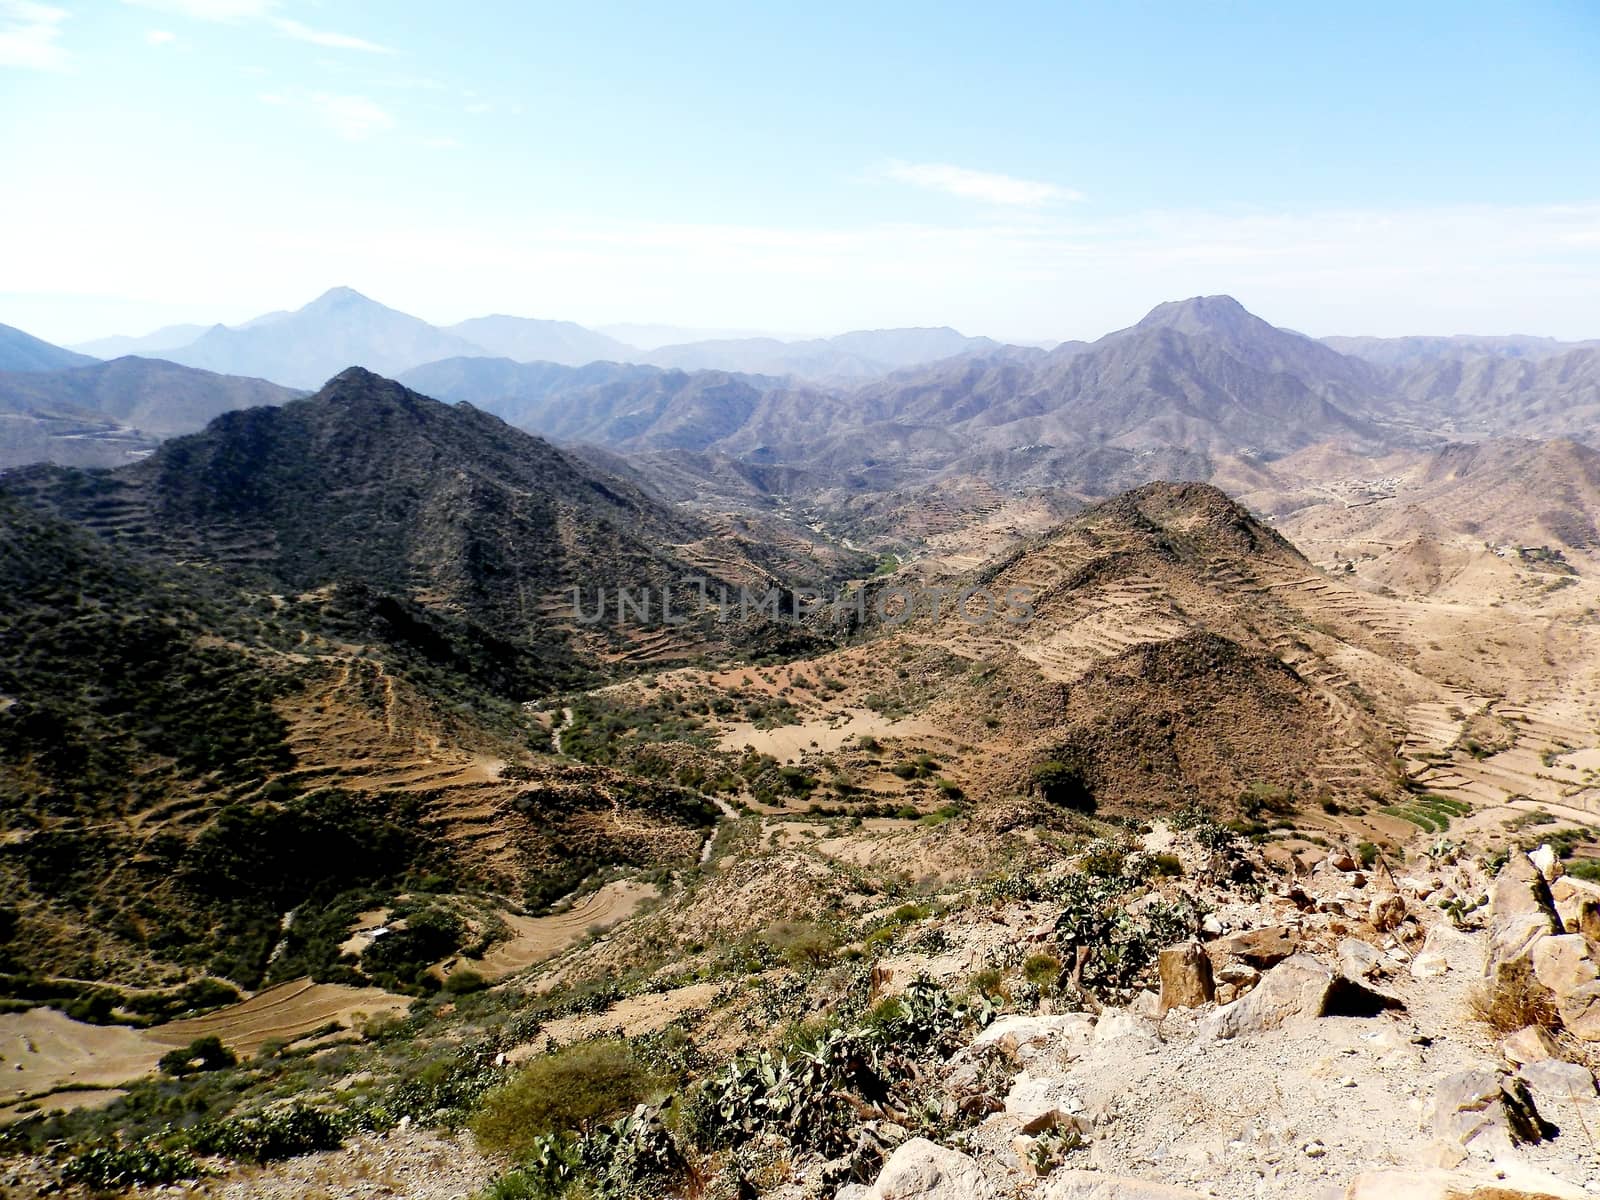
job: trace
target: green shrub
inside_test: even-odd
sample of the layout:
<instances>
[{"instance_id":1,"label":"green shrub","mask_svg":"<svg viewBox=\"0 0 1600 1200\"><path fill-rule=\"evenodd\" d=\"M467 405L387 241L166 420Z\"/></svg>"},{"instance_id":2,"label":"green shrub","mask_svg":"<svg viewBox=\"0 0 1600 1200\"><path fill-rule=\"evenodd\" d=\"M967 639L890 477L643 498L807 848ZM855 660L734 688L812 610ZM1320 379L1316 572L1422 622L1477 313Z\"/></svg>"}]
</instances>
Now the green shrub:
<instances>
[{"instance_id":1,"label":"green shrub","mask_svg":"<svg viewBox=\"0 0 1600 1200\"><path fill-rule=\"evenodd\" d=\"M761 939L788 964L794 967L813 967L828 962L838 945L838 937L829 927L815 922L803 921L780 921L770 925L762 932Z\"/></svg>"},{"instance_id":2,"label":"green shrub","mask_svg":"<svg viewBox=\"0 0 1600 1200\"><path fill-rule=\"evenodd\" d=\"M1051 954L1037 953L1028 957L1023 964L1022 969L1023 977L1047 995L1053 991L1061 974L1062 962Z\"/></svg>"},{"instance_id":3,"label":"green shrub","mask_svg":"<svg viewBox=\"0 0 1600 1200\"><path fill-rule=\"evenodd\" d=\"M627 1043L616 1039L603 1039L574 1045L532 1061L507 1083L487 1093L470 1125L486 1149L518 1158L530 1153L540 1135L580 1132L627 1111L659 1089L665 1084L638 1060Z\"/></svg>"},{"instance_id":4,"label":"green shrub","mask_svg":"<svg viewBox=\"0 0 1600 1200\"><path fill-rule=\"evenodd\" d=\"M470 969L458 969L445 978L444 990L454 995L461 995L480 991L488 986L488 981L479 973Z\"/></svg>"},{"instance_id":5,"label":"green shrub","mask_svg":"<svg viewBox=\"0 0 1600 1200\"><path fill-rule=\"evenodd\" d=\"M1082 813L1092 813L1096 806L1092 792L1082 771L1078 767L1054 760L1036 765L1030 773L1034 790L1048 803Z\"/></svg>"},{"instance_id":6,"label":"green shrub","mask_svg":"<svg viewBox=\"0 0 1600 1200\"><path fill-rule=\"evenodd\" d=\"M189 1147L200 1154L213 1154L240 1160L262 1163L316 1151L334 1149L342 1144L346 1126L338 1117L320 1110L297 1104L289 1108L271 1111L252 1116L229 1118L196 1126L188 1136Z\"/></svg>"},{"instance_id":7,"label":"green shrub","mask_svg":"<svg viewBox=\"0 0 1600 1200\"><path fill-rule=\"evenodd\" d=\"M206 1173L192 1155L182 1151L166 1151L149 1145L119 1146L91 1148L68 1160L63 1169L62 1178L67 1184L77 1184L98 1191L114 1189L121 1190L137 1185L153 1186L166 1185L197 1178Z\"/></svg>"},{"instance_id":8,"label":"green shrub","mask_svg":"<svg viewBox=\"0 0 1600 1200\"><path fill-rule=\"evenodd\" d=\"M173 1050L161 1056L157 1064L162 1072L176 1076L181 1076L195 1072L213 1071L237 1065L236 1055L224 1046L219 1037L213 1035L194 1040L186 1048Z\"/></svg>"}]
</instances>

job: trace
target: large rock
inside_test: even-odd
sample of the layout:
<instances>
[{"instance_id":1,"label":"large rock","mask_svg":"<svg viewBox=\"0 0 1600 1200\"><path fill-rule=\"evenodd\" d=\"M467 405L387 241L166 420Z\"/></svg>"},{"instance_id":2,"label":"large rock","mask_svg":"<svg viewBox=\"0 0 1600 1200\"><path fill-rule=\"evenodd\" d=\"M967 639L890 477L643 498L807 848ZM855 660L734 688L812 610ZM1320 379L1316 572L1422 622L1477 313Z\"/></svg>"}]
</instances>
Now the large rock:
<instances>
[{"instance_id":1,"label":"large rock","mask_svg":"<svg viewBox=\"0 0 1600 1200\"><path fill-rule=\"evenodd\" d=\"M1114 1176L1095 1171L1077 1170L1063 1170L1054 1173L1032 1193L1035 1200L1203 1200L1203 1194L1173 1186L1126 1177Z\"/></svg>"},{"instance_id":2,"label":"large rock","mask_svg":"<svg viewBox=\"0 0 1600 1200\"><path fill-rule=\"evenodd\" d=\"M1473 1154L1498 1160L1510 1155L1515 1145L1541 1141L1547 1130L1524 1083L1496 1070L1484 1068L1457 1072L1439 1079L1428 1111L1435 1136L1459 1144Z\"/></svg>"},{"instance_id":3,"label":"large rock","mask_svg":"<svg viewBox=\"0 0 1600 1200\"><path fill-rule=\"evenodd\" d=\"M1345 937L1339 944L1337 950L1341 972L1352 979L1361 979L1368 978L1381 971L1382 963L1380 952L1368 942L1352 937Z\"/></svg>"},{"instance_id":4,"label":"large rock","mask_svg":"<svg viewBox=\"0 0 1600 1200\"><path fill-rule=\"evenodd\" d=\"M1550 890L1558 916L1564 929L1581 933L1593 940L1600 941L1600 884L1563 875L1550 883Z\"/></svg>"},{"instance_id":5,"label":"large rock","mask_svg":"<svg viewBox=\"0 0 1600 1200\"><path fill-rule=\"evenodd\" d=\"M1335 975L1315 957L1299 954L1285 960L1264 975L1260 983L1243 998L1213 1013L1200 1025L1200 1036L1224 1039L1256 1035L1296 1019L1338 1015L1370 1017L1386 1009L1401 1007L1400 1002L1344 977Z\"/></svg>"},{"instance_id":6,"label":"large rock","mask_svg":"<svg viewBox=\"0 0 1600 1200\"><path fill-rule=\"evenodd\" d=\"M998 1200L998 1191L983 1174L976 1162L966 1155L918 1136L906 1142L895 1150L867 1194L867 1200Z\"/></svg>"},{"instance_id":7,"label":"large rock","mask_svg":"<svg viewBox=\"0 0 1600 1200\"><path fill-rule=\"evenodd\" d=\"M1563 932L1549 887L1541 874L1525 854L1514 851L1495 879L1491 889L1488 922L1489 943L1485 963L1485 976L1497 978L1503 968L1531 954L1534 944L1545 937Z\"/></svg>"},{"instance_id":8,"label":"large rock","mask_svg":"<svg viewBox=\"0 0 1600 1200\"><path fill-rule=\"evenodd\" d=\"M1587 940L1579 934L1559 934L1540 938L1531 946L1530 959L1535 977L1559 999L1600 978L1600 972L1591 956Z\"/></svg>"},{"instance_id":9,"label":"large rock","mask_svg":"<svg viewBox=\"0 0 1600 1200\"><path fill-rule=\"evenodd\" d=\"M1570 1100L1576 1102L1593 1101L1596 1091L1594 1075L1586 1066L1551 1058L1523 1064L1517 1074L1527 1085L1537 1102Z\"/></svg>"},{"instance_id":10,"label":"large rock","mask_svg":"<svg viewBox=\"0 0 1600 1200\"><path fill-rule=\"evenodd\" d=\"M1570 1033L1581 1040L1591 1042L1600 1041L1600 982L1589 982L1557 998L1557 1008L1563 1027Z\"/></svg>"},{"instance_id":11,"label":"large rock","mask_svg":"<svg viewBox=\"0 0 1600 1200\"><path fill-rule=\"evenodd\" d=\"M1187 942L1160 950L1158 961L1160 984L1160 1010L1164 1013L1174 1008L1196 1008L1213 1001L1215 990L1211 961L1198 942Z\"/></svg>"}]
</instances>

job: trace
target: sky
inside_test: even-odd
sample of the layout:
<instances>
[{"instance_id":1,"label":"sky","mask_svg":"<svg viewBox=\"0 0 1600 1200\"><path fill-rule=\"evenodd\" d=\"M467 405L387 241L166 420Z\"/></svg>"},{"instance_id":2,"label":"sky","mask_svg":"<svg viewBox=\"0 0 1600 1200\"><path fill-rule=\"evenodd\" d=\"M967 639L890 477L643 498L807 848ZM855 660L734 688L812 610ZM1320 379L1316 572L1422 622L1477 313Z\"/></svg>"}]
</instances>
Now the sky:
<instances>
[{"instance_id":1,"label":"sky","mask_svg":"<svg viewBox=\"0 0 1600 1200\"><path fill-rule=\"evenodd\" d=\"M941 324L1018 342L1099 336L1170 298L1227 292L1270 321L1316 334L1523 333L1600 338L1600 6L1590 2L1434 3L803 4L422 3L411 0L0 0L0 321L62 343L178 322L237 322L344 285L439 324L496 311L601 325L631 321L815 335L860 328Z\"/></svg>"}]
</instances>

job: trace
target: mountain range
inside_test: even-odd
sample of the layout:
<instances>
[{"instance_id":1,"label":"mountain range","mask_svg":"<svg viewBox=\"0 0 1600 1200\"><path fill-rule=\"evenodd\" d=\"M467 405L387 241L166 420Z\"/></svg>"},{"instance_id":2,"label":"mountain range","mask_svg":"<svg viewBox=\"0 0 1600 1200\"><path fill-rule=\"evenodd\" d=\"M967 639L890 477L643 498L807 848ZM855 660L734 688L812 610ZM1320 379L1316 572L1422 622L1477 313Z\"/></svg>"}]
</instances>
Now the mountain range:
<instances>
[{"instance_id":1,"label":"mountain range","mask_svg":"<svg viewBox=\"0 0 1600 1200\"><path fill-rule=\"evenodd\" d=\"M236 326L171 325L142 337L115 336L82 343L77 350L98 356L147 355L223 373L264 377L287 386L314 388L347 366L356 365L390 375L436 360L460 356L483 356L578 366L599 361L648 364L685 370L721 370L825 380L847 380L875 376L910 364L999 347L991 338L969 338L949 328L859 331L828 338L790 341L758 336L670 342L642 349L571 322L492 314L440 328L369 299L350 288L336 287L294 312L272 312ZM671 328L640 327L641 334L671 335Z\"/></svg>"},{"instance_id":2,"label":"mountain range","mask_svg":"<svg viewBox=\"0 0 1600 1200\"><path fill-rule=\"evenodd\" d=\"M153 360L131 357L95 365L18 333L6 342L21 373L0 374L0 465L47 459L78 465L115 465L232 408L284 402L293 393L271 379L309 390L355 362L450 403L468 403L542 437L648 458L632 464L652 486L674 495L746 497L759 478L812 499L925 486L943 478L976 477L1008 489L1062 485L1084 496L1101 496L1157 478L1231 478L1323 444L1363 456L1423 452L1446 442L1496 437L1600 438L1600 347L1532 338L1315 339L1269 324L1226 295L1158 304L1142 321L1092 342L1068 341L1049 349L1006 345L946 329L873 331L795 343L766 338L722 339L633 353L622 342L571 323L493 315L442 329L338 287L297 311L270 313L238 327L215 327ZM730 462L761 470L759 477L725 469Z\"/></svg>"}]
</instances>

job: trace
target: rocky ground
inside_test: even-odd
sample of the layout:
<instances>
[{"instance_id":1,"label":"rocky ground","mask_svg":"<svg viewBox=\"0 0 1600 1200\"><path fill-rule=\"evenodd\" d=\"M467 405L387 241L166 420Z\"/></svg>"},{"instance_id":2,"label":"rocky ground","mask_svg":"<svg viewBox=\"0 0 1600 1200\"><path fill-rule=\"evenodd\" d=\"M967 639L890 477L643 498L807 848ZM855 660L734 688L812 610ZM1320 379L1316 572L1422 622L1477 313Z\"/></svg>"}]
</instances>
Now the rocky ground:
<instances>
[{"instance_id":1,"label":"rocky ground","mask_svg":"<svg viewBox=\"0 0 1600 1200\"><path fill-rule=\"evenodd\" d=\"M1032 1195L1043 1200L1177 1200L1199 1196L1352 1198L1577 1196L1600 1194L1600 1123L1589 1043L1581 1014L1595 977L1594 945L1581 934L1553 933L1559 921L1538 871L1520 853L1493 884L1493 907L1481 928L1458 929L1438 907L1440 897L1474 897L1490 885L1476 865L1461 862L1380 880L1336 869L1337 856L1250 911L1236 908L1219 936L1188 951L1164 955L1162 993L1144 993L1130 1007L1085 1014L1002 1017L952 1060L944 1082L957 1095L980 1080L979 1063L996 1057L1014 1069L999 1110L946 1146L915 1138L897 1148L874 1183L839 1189L836 1200ZM1503 1037L1472 1015L1486 978L1526 960L1573 1018L1559 1035L1528 1028ZM1569 915L1592 921L1600 889L1559 879L1555 889ZM1249 989L1225 1005L1216 1002L1242 986Z\"/></svg>"}]
</instances>

